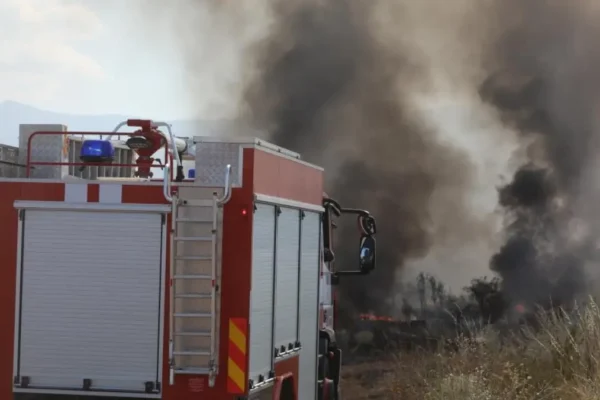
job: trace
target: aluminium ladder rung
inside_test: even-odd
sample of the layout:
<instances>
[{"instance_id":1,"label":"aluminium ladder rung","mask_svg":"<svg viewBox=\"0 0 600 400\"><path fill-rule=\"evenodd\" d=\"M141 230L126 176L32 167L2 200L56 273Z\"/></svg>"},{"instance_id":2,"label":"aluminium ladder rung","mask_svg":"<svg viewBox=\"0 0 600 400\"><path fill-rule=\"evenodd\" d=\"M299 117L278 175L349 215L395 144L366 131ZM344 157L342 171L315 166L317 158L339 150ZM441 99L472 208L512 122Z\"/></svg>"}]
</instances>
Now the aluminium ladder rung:
<instances>
[{"instance_id":1,"label":"aluminium ladder rung","mask_svg":"<svg viewBox=\"0 0 600 400\"><path fill-rule=\"evenodd\" d=\"M198 236L182 237L178 237L180 236L172 238L175 241L193 241L204 242L208 242L213 240L212 236Z\"/></svg>"},{"instance_id":2,"label":"aluminium ladder rung","mask_svg":"<svg viewBox=\"0 0 600 400\"><path fill-rule=\"evenodd\" d=\"M212 371L211 370L210 368L194 367L181 367L177 368L177 366L174 370L175 373L180 374L206 375L208 374Z\"/></svg>"},{"instance_id":3,"label":"aluminium ladder rung","mask_svg":"<svg viewBox=\"0 0 600 400\"><path fill-rule=\"evenodd\" d=\"M211 352L207 351L203 351L197 350L199 351L175 351L174 350L173 355L178 356L178 355L185 356L209 356Z\"/></svg>"},{"instance_id":4,"label":"aluminium ladder rung","mask_svg":"<svg viewBox=\"0 0 600 400\"><path fill-rule=\"evenodd\" d=\"M212 294L208 293L186 293L182 294L175 294L175 298L200 299L207 299L212 298Z\"/></svg>"},{"instance_id":5,"label":"aluminium ladder rung","mask_svg":"<svg viewBox=\"0 0 600 400\"><path fill-rule=\"evenodd\" d=\"M175 313L174 315L175 317L184 318L210 318L212 317L211 313Z\"/></svg>"},{"instance_id":6,"label":"aluminium ladder rung","mask_svg":"<svg viewBox=\"0 0 600 400\"><path fill-rule=\"evenodd\" d=\"M214 326L217 316L214 311L205 310L192 307L194 300L199 299L211 302L213 308L215 303L215 293L205 290L182 290L183 293L176 293L176 285L181 285L184 280L194 280L200 282L213 281L214 271L210 272L204 268L207 262L213 262L213 270L216 257L215 248L194 253L188 249L177 246L172 254L173 267L172 271L173 287L172 298L178 300L183 307L189 306L189 312L173 312L171 320L171 335L174 347L171 354L174 358L173 372L177 374L214 374L215 370L210 366L214 363L215 351L213 344ZM177 203L173 218L175 232L172 239L175 242L186 242L193 246L202 243L211 243L215 245L216 233L214 217L207 214L208 209L202 207L212 207L214 214L215 201L214 200L183 200ZM189 366L179 365L178 357L199 357L191 362ZM210 322L211 327L198 327L186 326L193 321ZM186 340L206 342L210 338L211 342L210 346L199 343L195 345L187 346ZM185 232L186 227L199 227L205 232ZM181 266L187 265L188 268L180 273L175 273L178 260Z\"/></svg>"},{"instance_id":7,"label":"aluminium ladder rung","mask_svg":"<svg viewBox=\"0 0 600 400\"><path fill-rule=\"evenodd\" d=\"M173 333L176 336L183 336L202 337L210 337L211 333L208 331L177 331Z\"/></svg>"},{"instance_id":8,"label":"aluminium ladder rung","mask_svg":"<svg viewBox=\"0 0 600 400\"><path fill-rule=\"evenodd\" d=\"M174 275L173 278L179 280L191 279L204 280L212 280L212 276L211 275L201 274L183 274L179 275Z\"/></svg>"},{"instance_id":9,"label":"aluminium ladder rung","mask_svg":"<svg viewBox=\"0 0 600 400\"><path fill-rule=\"evenodd\" d=\"M188 260L193 261L191 260L202 261L207 261L212 260L212 256L177 256L176 255L175 260L180 260L184 261Z\"/></svg>"},{"instance_id":10,"label":"aluminium ladder rung","mask_svg":"<svg viewBox=\"0 0 600 400\"><path fill-rule=\"evenodd\" d=\"M199 218L200 219L192 218L176 218L176 222L185 223L212 223L214 219L210 218L203 218L205 219Z\"/></svg>"}]
</instances>

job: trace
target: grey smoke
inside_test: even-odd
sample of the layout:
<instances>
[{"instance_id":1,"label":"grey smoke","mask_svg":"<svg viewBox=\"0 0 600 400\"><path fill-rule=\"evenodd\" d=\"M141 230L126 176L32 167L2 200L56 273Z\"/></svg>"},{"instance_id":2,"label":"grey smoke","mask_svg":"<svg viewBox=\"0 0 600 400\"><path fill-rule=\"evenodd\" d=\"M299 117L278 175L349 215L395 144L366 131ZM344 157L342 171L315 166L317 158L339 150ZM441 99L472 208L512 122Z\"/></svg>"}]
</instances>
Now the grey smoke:
<instances>
[{"instance_id":1,"label":"grey smoke","mask_svg":"<svg viewBox=\"0 0 600 400\"><path fill-rule=\"evenodd\" d=\"M434 128L416 112L412 96L427 86L429 77L420 54L401 42L384 43L377 39L379 26L373 23L376 18L376 6L371 2L333 0L325 2L271 1L274 17L268 36L249 50L249 60L257 72L247 83L243 95L245 118L268 131L270 140L277 144L300 152L310 161L329 167L327 191L344 205L369 209L378 220L378 269L366 278L344 278L340 287L343 303L358 311L389 312L387 299L393 295L397 280L407 260L424 256L437 239L429 200L449 187L445 210L456 229L473 234L479 227L466 206L473 169L467 154L439 138ZM340 232L336 266L342 270L356 267L357 232L353 229ZM396 10L400 19L402 10Z\"/></svg>"},{"instance_id":2,"label":"grey smoke","mask_svg":"<svg viewBox=\"0 0 600 400\"><path fill-rule=\"evenodd\" d=\"M598 197L595 167L598 148L597 120L600 103L600 55L594 39L600 32L597 22L598 12L589 1L579 0L567 2L533 0L527 1L496 1L490 11L503 23L483 57L489 74L480 87L481 98L498 108L504 122L516 130L528 152L527 162L515 174L512 181L500 190L500 203L507 212L506 242L490 264L503 278L503 289L512 302L567 305L588 289L585 266L597 258L593 235L598 233L598 222L594 220ZM572 229L574 223L584 221L587 234L575 241Z\"/></svg>"},{"instance_id":3,"label":"grey smoke","mask_svg":"<svg viewBox=\"0 0 600 400\"><path fill-rule=\"evenodd\" d=\"M459 44L469 40L469 33L424 35L423 18L437 19L436 27L451 26L440 12L439 4L422 7L413 2L331 0L271 0L260 2L260 12L245 15L235 10L229 2L203 4L183 1L172 7L157 2L144 13L173 18L171 28L189 79L188 96L199 103L207 103L207 93L195 89L195 79L205 73L212 60L203 56L208 40L229 48L232 43L239 41L241 75L238 95L231 100L239 105L241 119L263 132L274 143L301 152L305 159L325 167L327 172L326 191L345 205L369 209L378 219L378 269L367 278L346 278L341 285L342 302L352 311L388 312L399 283L407 270L407 263L421 259L437 246L454 253L452 262L436 263L434 268L447 278L466 274L452 270L470 258L478 260L479 270L484 269L488 250L476 255L470 253L469 242L487 242L493 229L491 221L478 210L472 195L494 188L480 189L496 167L484 173L478 168L495 158L464 150L474 143L499 148L475 135L463 137L465 143L456 144L447 132L455 130L459 137L468 115L461 116L462 120L445 121L446 116L429 114L420 101L439 89L433 83L438 75L452 72L460 82L468 68L447 64L448 70L433 69L431 56L458 57ZM348 269L356 267L357 231L353 228L340 232L336 253L338 269ZM453 103L476 96L467 91L451 98ZM248 26L255 26L252 43L248 45ZM207 15L215 17L209 27L204 26ZM476 118L479 125L490 125L485 118ZM232 31L226 35L220 24Z\"/></svg>"},{"instance_id":4,"label":"grey smoke","mask_svg":"<svg viewBox=\"0 0 600 400\"><path fill-rule=\"evenodd\" d=\"M593 220L600 188L595 182L596 127L600 58L596 46L598 8L592 0L553 1L531 0L454 1L445 6L438 1L269 0L255 3L241 12L229 2L179 2L177 7L154 4L174 16L173 31L189 78L189 100L205 104L207 93L195 89L194 80L207 72L206 66L219 60L219 45L230 53L235 47L242 73L227 87L226 98L238 106L240 117L275 143L302 153L305 159L327 167L327 191L346 205L370 209L379 220L379 269L368 278L346 279L341 286L344 301L361 311L387 312L387 300L395 294L396 284L413 267L432 266L449 278L462 274L461 263L477 264L480 273L493 253L495 225L489 204L499 204L506 221L504 246L489 265L504 277L505 288L518 302L525 293L536 293L526 301L540 301L549 294L567 298L582 290L582 272L594 259L592 239L600 227ZM346 247L336 248L339 268L355 266L355 231L344 231L341 238ZM444 97L459 110L450 116L428 111L420 100ZM524 186L530 200L524 204L520 183L529 174L543 177L538 186ZM497 199L488 196L498 184L500 170L512 177ZM507 247L522 255L501 267ZM213 57L202 50L214 41ZM508 168L505 159L517 148Z\"/></svg>"}]
</instances>

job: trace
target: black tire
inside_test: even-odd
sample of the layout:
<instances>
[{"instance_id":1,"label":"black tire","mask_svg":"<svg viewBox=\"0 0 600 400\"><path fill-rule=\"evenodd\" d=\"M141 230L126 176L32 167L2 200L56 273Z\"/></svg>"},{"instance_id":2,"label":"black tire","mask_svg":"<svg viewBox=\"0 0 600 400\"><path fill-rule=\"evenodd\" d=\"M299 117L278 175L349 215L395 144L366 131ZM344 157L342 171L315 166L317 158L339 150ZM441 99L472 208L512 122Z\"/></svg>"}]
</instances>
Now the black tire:
<instances>
[{"instance_id":1,"label":"black tire","mask_svg":"<svg viewBox=\"0 0 600 400\"><path fill-rule=\"evenodd\" d=\"M287 379L283 381L282 388L279 398L279 400L296 400L296 395L295 397L293 381L291 379Z\"/></svg>"}]
</instances>

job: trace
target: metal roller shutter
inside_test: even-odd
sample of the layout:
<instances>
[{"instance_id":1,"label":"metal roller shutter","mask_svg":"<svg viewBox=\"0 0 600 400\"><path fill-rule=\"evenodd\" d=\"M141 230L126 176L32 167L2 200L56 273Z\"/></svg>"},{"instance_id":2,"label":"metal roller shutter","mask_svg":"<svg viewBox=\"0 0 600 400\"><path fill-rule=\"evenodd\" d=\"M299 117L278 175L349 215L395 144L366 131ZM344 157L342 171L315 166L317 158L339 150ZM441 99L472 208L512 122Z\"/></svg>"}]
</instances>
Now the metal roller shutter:
<instances>
[{"instance_id":1,"label":"metal roller shutter","mask_svg":"<svg viewBox=\"0 0 600 400\"><path fill-rule=\"evenodd\" d=\"M20 328L17 345L17 374L30 378L29 386L81 391L84 378L92 381L92 390L143 392L145 382L160 382L161 287L163 232L163 222L160 213L149 213L26 210L24 215L20 302Z\"/></svg>"},{"instance_id":2,"label":"metal roller shutter","mask_svg":"<svg viewBox=\"0 0 600 400\"><path fill-rule=\"evenodd\" d=\"M273 292L275 245L275 206L256 203L256 209L254 213L253 229L252 269L250 303L250 341L249 364L249 379L257 380L259 375L267 376L273 370L273 305L274 297Z\"/></svg>"},{"instance_id":3,"label":"metal roller shutter","mask_svg":"<svg viewBox=\"0 0 600 400\"><path fill-rule=\"evenodd\" d=\"M275 290L275 348L279 349L283 346L287 350L298 341L298 294L300 230L300 210L280 207L281 213L278 218L277 223Z\"/></svg>"},{"instance_id":4,"label":"metal roller shutter","mask_svg":"<svg viewBox=\"0 0 600 400\"><path fill-rule=\"evenodd\" d=\"M320 237L321 225L320 214L313 212L305 212L305 216L301 223L301 245L300 268L300 320L299 335L302 348L299 363L299 399L316 399L317 366L318 326L319 291Z\"/></svg>"}]
</instances>

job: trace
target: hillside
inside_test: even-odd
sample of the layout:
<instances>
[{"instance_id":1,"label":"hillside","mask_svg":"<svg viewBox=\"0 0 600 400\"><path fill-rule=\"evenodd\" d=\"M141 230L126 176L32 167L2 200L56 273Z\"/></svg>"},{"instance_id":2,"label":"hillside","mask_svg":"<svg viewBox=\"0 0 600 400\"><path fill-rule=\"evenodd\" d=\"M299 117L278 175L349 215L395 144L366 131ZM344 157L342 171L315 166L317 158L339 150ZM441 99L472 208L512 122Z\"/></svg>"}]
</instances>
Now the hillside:
<instances>
[{"instance_id":1,"label":"hillside","mask_svg":"<svg viewBox=\"0 0 600 400\"><path fill-rule=\"evenodd\" d=\"M142 116L113 115L109 114L103 115L81 115L60 113L39 109L28 105L10 101L0 102L0 143L12 145L16 145L18 141L18 134L19 124L30 123L59 123L67 125L70 130L81 130L110 131L120 122L128 118L138 118ZM172 124L176 136L209 136L221 134L235 130L235 125L233 121L221 120L173 120L168 122Z\"/></svg>"}]
</instances>

